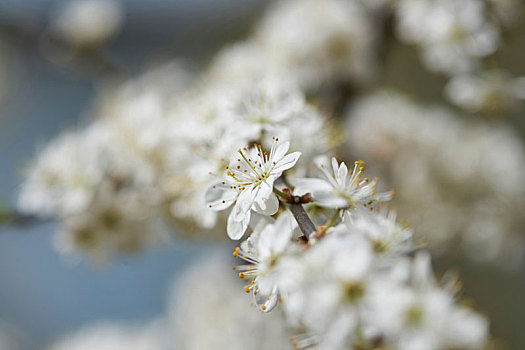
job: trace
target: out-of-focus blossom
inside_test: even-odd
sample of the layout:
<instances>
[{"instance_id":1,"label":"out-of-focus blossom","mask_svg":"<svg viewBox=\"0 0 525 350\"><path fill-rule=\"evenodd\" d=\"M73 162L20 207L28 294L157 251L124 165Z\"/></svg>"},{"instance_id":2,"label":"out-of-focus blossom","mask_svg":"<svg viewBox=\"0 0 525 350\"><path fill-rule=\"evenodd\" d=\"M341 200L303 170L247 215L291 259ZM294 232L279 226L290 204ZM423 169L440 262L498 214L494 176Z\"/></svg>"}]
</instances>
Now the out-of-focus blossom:
<instances>
[{"instance_id":1,"label":"out-of-focus blossom","mask_svg":"<svg viewBox=\"0 0 525 350\"><path fill-rule=\"evenodd\" d=\"M382 92L359 100L351 106L347 124L350 145L356 153L381 165L385 177L397 191L396 202L401 215L409 217L413 225L430 243L430 248L437 252L445 249L459 238L461 245L472 259L499 262L504 266L511 268L519 263L523 255L524 243L520 233L524 221L520 211L524 206L525 186L522 179L525 175L525 155L519 139L509 128L467 123L457 118L448 110L418 106L401 96Z\"/></svg>"},{"instance_id":2,"label":"out-of-focus blossom","mask_svg":"<svg viewBox=\"0 0 525 350\"><path fill-rule=\"evenodd\" d=\"M168 343L166 334L168 330L165 324L159 320L145 325L129 325L106 322L102 322L82 328L77 331L58 340L46 348L48 350L90 350L94 349L105 350L168 350L173 349L172 345Z\"/></svg>"},{"instance_id":3,"label":"out-of-focus blossom","mask_svg":"<svg viewBox=\"0 0 525 350\"><path fill-rule=\"evenodd\" d=\"M462 108L471 112L480 112L491 115L498 116L503 116L519 107L519 100L525 99L525 85L522 78L514 78L505 72L497 71L487 71L477 75L462 75L456 76L446 85L445 92L446 97L454 104Z\"/></svg>"},{"instance_id":4,"label":"out-of-focus blossom","mask_svg":"<svg viewBox=\"0 0 525 350\"><path fill-rule=\"evenodd\" d=\"M156 178L154 170L131 150L119 142L118 133L103 122L97 122L79 133L67 133L45 149L42 156L29 170L29 178L22 188L19 206L25 212L60 218L62 226L57 242L59 252L85 252L97 260L104 260L118 252L131 252L139 250L145 243L155 241L160 236L158 230L151 230L159 215L154 209L160 205L161 197L155 186Z\"/></svg>"},{"instance_id":5,"label":"out-of-focus blossom","mask_svg":"<svg viewBox=\"0 0 525 350\"><path fill-rule=\"evenodd\" d=\"M431 70L453 74L470 71L478 67L480 59L489 55L497 49L500 41L498 28L488 20L485 6L482 1L474 0L403 0L398 3L396 12L398 21L397 32L402 40L409 43L417 44L420 48L425 65Z\"/></svg>"},{"instance_id":6,"label":"out-of-focus blossom","mask_svg":"<svg viewBox=\"0 0 525 350\"><path fill-rule=\"evenodd\" d=\"M115 36L119 31L122 25L124 14L124 10L121 3L116 0L75 0L62 3L64 6L59 8L52 23L52 31L64 40L69 44L76 47L89 47L101 45Z\"/></svg>"},{"instance_id":7,"label":"out-of-focus blossom","mask_svg":"<svg viewBox=\"0 0 525 350\"><path fill-rule=\"evenodd\" d=\"M209 349L221 349L242 350L247 348L263 350L286 349L289 345L290 332L279 309L267 314L263 314L250 306L246 296L231 270L231 264L222 252L220 257L212 254L203 259L188 270L182 278L177 281L174 291L171 308L172 322L174 332L174 343L178 349L192 350Z\"/></svg>"},{"instance_id":8,"label":"out-of-focus blossom","mask_svg":"<svg viewBox=\"0 0 525 350\"><path fill-rule=\"evenodd\" d=\"M270 7L256 31L255 38L262 46L267 56L277 60L278 64L283 67L303 86L315 87L331 79L342 80L349 78L359 80L368 78L374 65L374 57L371 51L373 46L374 36L373 28L367 13L361 3L353 1L335 0L286 0L277 2Z\"/></svg>"}]
</instances>

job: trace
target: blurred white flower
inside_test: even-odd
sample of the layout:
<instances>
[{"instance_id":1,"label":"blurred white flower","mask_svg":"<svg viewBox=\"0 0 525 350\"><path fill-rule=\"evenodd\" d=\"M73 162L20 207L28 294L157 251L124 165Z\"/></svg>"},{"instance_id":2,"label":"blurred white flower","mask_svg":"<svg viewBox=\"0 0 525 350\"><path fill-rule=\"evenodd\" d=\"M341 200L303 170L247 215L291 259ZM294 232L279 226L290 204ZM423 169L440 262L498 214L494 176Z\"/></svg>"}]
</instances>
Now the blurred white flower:
<instances>
[{"instance_id":1,"label":"blurred white flower","mask_svg":"<svg viewBox=\"0 0 525 350\"><path fill-rule=\"evenodd\" d=\"M452 103L471 112L481 112L498 116L503 116L518 107L518 100L525 99L525 86L519 78L514 78L505 72L497 70L491 70L475 75L460 75L453 77L445 87L445 95Z\"/></svg>"},{"instance_id":2,"label":"blurred white flower","mask_svg":"<svg viewBox=\"0 0 525 350\"><path fill-rule=\"evenodd\" d=\"M250 306L247 297L231 270L231 260L227 258L228 252L220 250L220 254L207 254L207 259L201 259L187 270L181 278L176 281L170 308L173 331L174 343L177 349L193 350L210 349L220 349L243 350L247 348L262 350L286 349L289 345L289 339L291 332L278 308L269 313L262 314Z\"/></svg>"},{"instance_id":3,"label":"blurred white flower","mask_svg":"<svg viewBox=\"0 0 525 350\"><path fill-rule=\"evenodd\" d=\"M409 253L412 249L412 241L413 231L408 227L404 227L395 220L397 216L395 211L382 208L380 211L371 212L363 210L349 211L345 212L344 216L345 230L351 233L356 233L365 237L371 242L375 253L390 256L397 256L401 254Z\"/></svg>"},{"instance_id":4,"label":"blurred white flower","mask_svg":"<svg viewBox=\"0 0 525 350\"><path fill-rule=\"evenodd\" d=\"M374 32L367 13L361 3L355 1L333 0L285 0L275 2L268 10L256 31L255 38L267 53L266 56L277 61L279 66L283 66L298 83L305 87L315 88L332 79L339 80L348 78L358 80L367 79L370 75L374 68L374 58L371 52L373 46Z\"/></svg>"},{"instance_id":5,"label":"blurred white flower","mask_svg":"<svg viewBox=\"0 0 525 350\"><path fill-rule=\"evenodd\" d=\"M61 37L71 45L82 47L97 46L107 41L116 35L121 28L124 17L124 10L121 3L116 0L75 0L65 2L57 12L51 28Z\"/></svg>"},{"instance_id":6,"label":"blurred white flower","mask_svg":"<svg viewBox=\"0 0 525 350\"><path fill-rule=\"evenodd\" d=\"M47 347L46 350L90 350L94 349L101 350L168 350L174 348L165 341L166 337L167 327L160 320L144 325L129 325L106 322L102 322L82 328L71 334L65 336Z\"/></svg>"},{"instance_id":7,"label":"blurred white flower","mask_svg":"<svg viewBox=\"0 0 525 350\"><path fill-rule=\"evenodd\" d=\"M435 253L442 252L451 244L457 244L457 237L470 258L497 263L504 267L510 268L518 266L523 256L525 245L520 233L524 221L520 210L524 205L525 185L522 180L525 173L525 155L521 141L513 131L503 126L490 126L482 123L472 124L457 118L452 112L443 109L420 106L397 94L382 92L357 100L349 111L347 125L349 136L349 145L356 153L383 169L383 178L397 190L396 203L400 214L410 219L418 234L428 240L431 248Z\"/></svg>"},{"instance_id":8,"label":"blurred white flower","mask_svg":"<svg viewBox=\"0 0 525 350\"><path fill-rule=\"evenodd\" d=\"M479 59L492 53L498 48L500 39L498 28L487 20L485 4L481 1L475 0L403 0L398 3L396 13L398 21L397 30L400 38L406 42L419 45L422 52L422 58L427 67L432 70L452 74L467 72L477 67Z\"/></svg>"}]
</instances>

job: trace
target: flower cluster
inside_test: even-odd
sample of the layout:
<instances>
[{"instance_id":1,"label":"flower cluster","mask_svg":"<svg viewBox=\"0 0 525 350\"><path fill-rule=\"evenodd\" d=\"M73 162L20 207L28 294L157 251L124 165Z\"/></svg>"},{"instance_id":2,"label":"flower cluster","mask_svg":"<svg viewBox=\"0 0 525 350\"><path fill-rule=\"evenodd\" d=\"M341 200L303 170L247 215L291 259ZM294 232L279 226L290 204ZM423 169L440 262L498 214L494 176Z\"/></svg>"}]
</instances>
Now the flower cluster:
<instances>
[{"instance_id":1,"label":"flower cluster","mask_svg":"<svg viewBox=\"0 0 525 350\"><path fill-rule=\"evenodd\" d=\"M452 111L446 109L417 105L401 95L386 91L358 99L349 110L347 124L349 147L363 157L381 165L384 177L398 190L397 207L420 231L434 253L441 252L458 243L472 260L496 263L507 268L519 267L523 257L525 243L520 231L524 223L521 209L524 205L525 186L522 179L525 175L525 155L522 142L512 130L503 126L496 127L480 123L473 125L457 118Z\"/></svg>"},{"instance_id":2,"label":"flower cluster","mask_svg":"<svg viewBox=\"0 0 525 350\"><path fill-rule=\"evenodd\" d=\"M260 145L246 155L240 149L228 167L224 180L209 189L211 209L222 210L236 203L229 215L227 231L230 238L240 239L247 227L251 227L251 235L235 249L233 255L248 263L234 267L240 278L246 280L245 291L253 295L254 303L266 314L282 304L287 324L298 332L291 342L300 349L316 345L321 349L344 349L357 346L408 349L479 348L484 344L487 334L487 321L474 311L456 304L454 291L438 285L432 275L428 255L422 252L410 257L414 249L412 231L396 222L396 214L377 204L391 199L390 193L376 194L377 179L371 181L365 177L363 164L358 160L352 170L332 157L330 169L325 159L318 159L318 165L325 178L299 178L294 181L297 185L292 192L281 177L284 170L290 169L296 162L299 154L286 154L288 143L280 144L276 140L267 158ZM312 214L320 209L334 212L329 220L316 225L311 220L318 222L321 216ZM255 219L250 216L251 209L259 214ZM282 200L276 203L275 191Z\"/></svg>"}]
</instances>

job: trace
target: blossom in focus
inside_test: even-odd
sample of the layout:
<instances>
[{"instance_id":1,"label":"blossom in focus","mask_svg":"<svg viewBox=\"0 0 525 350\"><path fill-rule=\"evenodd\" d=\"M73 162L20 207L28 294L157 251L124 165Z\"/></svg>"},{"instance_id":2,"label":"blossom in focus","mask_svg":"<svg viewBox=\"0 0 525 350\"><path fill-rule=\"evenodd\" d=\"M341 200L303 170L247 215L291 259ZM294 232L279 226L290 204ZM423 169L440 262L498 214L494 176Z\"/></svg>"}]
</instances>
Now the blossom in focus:
<instances>
[{"instance_id":1,"label":"blossom in focus","mask_svg":"<svg viewBox=\"0 0 525 350\"><path fill-rule=\"evenodd\" d=\"M277 212L279 204L277 197L273 192L274 181L281 176L282 172L293 167L302 153L298 152L286 154L290 146L289 142L280 143L276 137L268 155L259 144L249 148L239 149L237 154L226 168L226 175L222 181L216 183L209 188L206 194L206 200L210 209L215 210L223 210L236 203L228 218L227 231L229 237L233 239L240 239L244 234L250 221L251 210L264 215L272 215Z\"/></svg>"},{"instance_id":2,"label":"blossom in focus","mask_svg":"<svg viewBox=\"0 0 525 350\"><path fill-rule=\"evenodd\" d=\"M393 196L393 192L375 193L377 181L375 178L371 180L363 175L364 169L362 161L355 161L353 170L349 172L348 168L344 162L338 163L336 159L332 158L329 166L327 157L320 157L315 160L317 166L324 176L324 178L304 178L296 180L294 192L299 195L307 193L311 193L312 197L320 206L338 209L354 208L358 205L369 207L376 203L390 200Z\"/></svg>"}]
</instances>

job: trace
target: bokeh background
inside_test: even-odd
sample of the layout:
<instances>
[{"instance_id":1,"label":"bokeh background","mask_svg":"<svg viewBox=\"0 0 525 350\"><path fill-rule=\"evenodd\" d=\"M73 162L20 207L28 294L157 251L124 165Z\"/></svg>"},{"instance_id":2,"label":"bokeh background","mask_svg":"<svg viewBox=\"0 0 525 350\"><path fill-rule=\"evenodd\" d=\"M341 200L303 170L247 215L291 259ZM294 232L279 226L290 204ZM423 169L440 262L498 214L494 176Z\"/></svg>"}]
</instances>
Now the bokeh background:
<instances>
[{"instance_id":1,"label":"bokeh background","mask_svg":"<svg viewBox=\"0 0 525 350\"><path fill-rule=\"evenodd\" d=\"M50 237L56 229L55 222L31 219L0 227L0 320L2 327L21 349L38 349L66 334L99 320L140 323L156 318L166 310L171 285L193 261L207 259L215 250L230 248L226 243L189 241L182 238L172 238L161 246L149 248L140 255L120 258L109 266L97 267L88 262L72 263L62 258L54 251ZM68 65L58 56L51 54L48 44L42 42L40 35L48 29L50 21L64 2L52 0L0 0L0 157L2 164L0 175L0 204L5 208L14 208L22 181L22 170L37 150L63 130L87 123L87 114L97 94L97 87L113 77L91 60L84 64ZM206 63L221 46L248 36L253 25L261 16L268 1L214 0L127 0L123 2L124 14L121 30L104 51L128 75L136 74L145 68L170 57L180 57L196 68ZM475 299L482 311L490 317L492 333L510 349L525 349L525 300L525 270L523 266L509 271L490 264L475 263L464 257L459 249L450 249L435 258L435 266L439 274L453 267L458 268L464 283L464 295ZM394 41L388 52L388 64L380 79L382 84L409 94L417 94L423 102L443 102L444 77L426 72L422 67L414 48ZM525 75L525 24L522 20L505 40L498 60L516 75ZM525 140L525 115L522 107L508 122Z\"/></svg>"}]
</instances>

